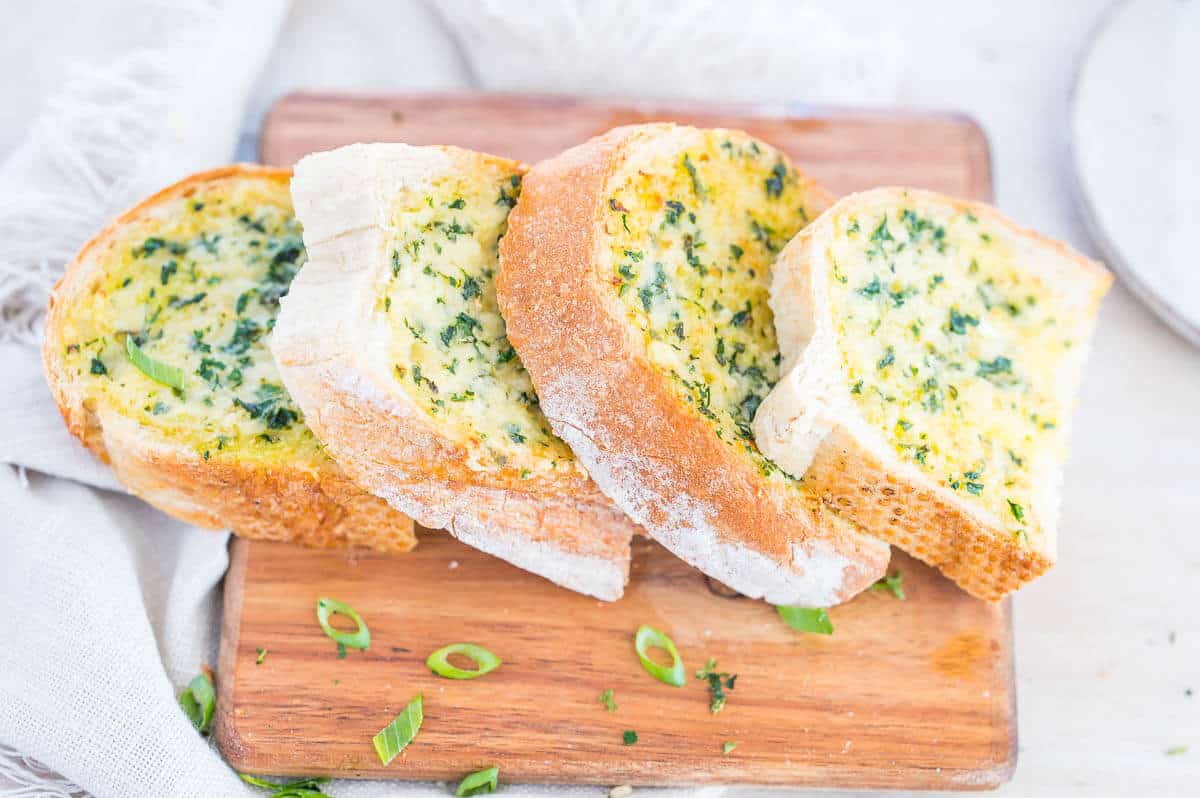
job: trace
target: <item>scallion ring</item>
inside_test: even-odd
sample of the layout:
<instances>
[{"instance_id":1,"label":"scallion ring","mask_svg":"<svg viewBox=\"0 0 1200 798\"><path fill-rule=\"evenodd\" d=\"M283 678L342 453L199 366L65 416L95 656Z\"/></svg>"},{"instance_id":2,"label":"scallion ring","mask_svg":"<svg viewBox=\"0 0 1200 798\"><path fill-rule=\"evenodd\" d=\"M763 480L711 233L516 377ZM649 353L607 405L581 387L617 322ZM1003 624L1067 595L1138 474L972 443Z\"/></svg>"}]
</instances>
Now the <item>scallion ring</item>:
<instances>
[{"instance_id":1,"label":"scallion ring","mask_svg":"<svg viewBox=\"0 0 1200 798\"><path fill-rule=\"evenodd\" d=\"M498 784L499 765L472 773L463 778L455 793L460 798L485 792L489 793L494 792Z\"/></svg>"},{"instance_id":2,"label":"scallion ring","mask_svg":"<svg viewBox=\"0 0 1200 798\"><path fill-rule=\"evenodd\" d=\"M636 630L635 647L643 668L655 678L671 686L682 687L686 683L685 668L682 660L671 638L654 628L643 624ZM652 647L660 648L670 654L673 661L670 667L661 666L648 656L648 649Z\"/></svg>"},{"instance_id":3,"label":"scallion ring","mask_svg":"<svg viewBox=\"0 0 1200 798\"><path fill-rule=\"evenodd\" d=\"M485 648L471 643L455 643L436 650L427 658L426 663L432 672L443 677L453 679L473 679L486 674L497 668L501 663L501 659ZM453 654L461 654L473 660L477 667L473 670L461 669L450 663L448 657Z\"/></svg>"},{"instance_id":4,"label":"scallion ring","mask_svg":"<svg viewBox=\"0 0 1200 798\"><path fill-rule=\"evenodd\" d=\"M370 633L366 624L355 609L343 602L330 598L319 598L317 604L317 616L320 624L326 635L336 642L346 647L364 650L368 649L370 644ZM340 631L332 626L329 621L331 614L343 615L356 623L357 629L353 632Z\"/></svg>"}]
</instances>

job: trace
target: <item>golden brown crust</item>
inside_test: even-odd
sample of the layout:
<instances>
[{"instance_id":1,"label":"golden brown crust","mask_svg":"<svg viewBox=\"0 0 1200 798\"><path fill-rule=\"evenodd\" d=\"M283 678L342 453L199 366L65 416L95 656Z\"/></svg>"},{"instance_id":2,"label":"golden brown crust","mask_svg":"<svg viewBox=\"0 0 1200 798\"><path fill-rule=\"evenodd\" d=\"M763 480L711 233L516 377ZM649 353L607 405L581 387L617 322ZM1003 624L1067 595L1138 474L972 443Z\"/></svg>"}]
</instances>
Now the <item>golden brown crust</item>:
<instances>
[{"instance_id":1,"label":"golden brown crust","mask_svg":"<svg viewBox=\"0 0 1200 798\"><path fill-rule=\"evenodd\" d=\"M1046 572L1054 563L1045 553L1013 544L1011 534L998 535L958 503L947 501L942 496L892 472L888 466L841 427L826 438L804 475L804 483L830 507L882 539L940 570L973 596L994 602Z\"/></svg>"},{"instance_id":2,"label":"golden brown crust","mask_svg":"<svg viewBox=\"0 0 1200 798\"><path fill-rule=\"evenodd\" d=\"M924 475L881 456L852 433L839 418L834 418L829 432L819 444L803 477L805 485L827 505L878 537L933 566L978 598L995 602L1046 572L1055 562L1054 543L1039 546L1022 543L971 505L942 490L932 488ZM827 222L861 203L872 202L889 193L909 207L930 203L972 213L981 221L1007 230L1079 269L1087 281L1087 295L1080 312L1093 317L1113 278L1102 265L1075 252L1062 243L1017 225L988 204L955 199L917 189L886 187L845 197L797 235L780 256L777 268L791 270L792 289L814 294L814 281L825 278L816 272ZM771 446L762 426L755 425L760 445ZM769 397L760 413L773 414L773 397ZM792 301L786 296L773 296L772 304ZM785 352L785 360L794 361L799 353ZM817 313L828 312L811 299Z\"/></svg>"},{"instance_id":3,"label":"golden brown crust","mask_svg":"<svg viewBox=\"0 0 1200 798\"><path fill-rule=\"evenodd\" d=\"M679 401L661 374L648 361L644 343L632 334L616 297L599 269L606 182L620 167L625 152L676 129L668 124L618 128L536 166L528 173L501 246L501 269L496 288L510 339L530 374L554 431L569 442L601 488L654 536L697 566L747 594L764 596L764 580L780 579L794 589L786 573L795 558L826 574L809 573L815 593L824 590L830 604L852 596L876 580L888 562L888 549L846 524L824 524L826 510L790 485L764 479L754 464L722 443L706 421ZM781 603L779 589L766 598ZM813 562L824 556L826 567Z\"/></svg>"},{"instance_id":4,"label":"golden brown crust","mask_svg":"<svg viewBox=\"0 0 1200 798\"><path fill-rule=\"evenodd\" d=\"M42 354L49 387L70 432L112 467L117 477L130 491L165 512L190 523L209 528L229 528L242 537L294 542L319 547L350 545L397 552L410 550L416 543L412 521L353 485L333 464L316 469L283 466L269 467L225 459L204 460L199 453L174 443L88 397L65 365L62 331L77 302L92 290L101 268L98 256L115 243L124 226L138 221L163 203L190 194L203 184L248 178L265 179L287 185L291 171L243 164L198 173L147 198L118 217L81 249L51 293Z\"/></svg>"}]
</instances>

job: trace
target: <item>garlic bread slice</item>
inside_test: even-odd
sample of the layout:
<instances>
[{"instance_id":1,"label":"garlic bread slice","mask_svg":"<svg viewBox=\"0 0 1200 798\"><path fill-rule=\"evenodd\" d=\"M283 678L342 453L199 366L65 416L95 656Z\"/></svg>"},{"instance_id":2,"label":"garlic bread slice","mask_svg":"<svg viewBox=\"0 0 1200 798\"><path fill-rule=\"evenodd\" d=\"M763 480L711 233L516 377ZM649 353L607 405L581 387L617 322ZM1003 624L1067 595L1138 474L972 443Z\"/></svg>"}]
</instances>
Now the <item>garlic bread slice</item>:
<instances>
[{"instance_id":1,"label":"garlic bread slice","mask_svg":"<svg viewBox=\"0 0 1200 798\"><path fill-rule=\"evenodd\" d=\"M889 561L890 547L832 514L795 479L758 451L751 432L752 419L779 374L779 358L767 295L770 266L778 250L830 201L826 192L795 169L781 152L740 132L655 124L619 128L531 168L501 246L500 303L511 341L531 375L552 428L568 442L602 490L649 534L689 563L744 594L776 603L823 607L848 598L878 579Z\"/></svg>"},{"instance_id":2,"label":"garlic bread slice","mask_svg":"<svg viewBox=\"0 0 1200 798\"><path fill-rule=\"evenodd\" d=\"M754 426L760 448L783 467L800 476L833 509L887 541L939 568L973 595L994 601L1049 569L1056 557L1056 524L1071 413L1098 306L1112 279L1103 267L1046 238L1019 227L989 207L912 189L883 188L843 198L797 236L776 261L771 294L785 374L761 407Z\"/></svg>"},{"instance_id":3,"label":"garlic bread slice","mask_svg":"<svg viewBox=\"0 0 1200 798\"><path fill-rule=\"evenodd\" d=\"M506 334L496 302L497 245L520 191L523 167L515 162L451 147L413 147L401 144L358 144L304 158L296 167L292 191L310 257L287 297L270 343L286 384L333 455L359 483L426 526L445 529L467 543L571 589L608 600L620 597L628 574L630 538L636 527L596 489L570 450L550 429L529 379Z\"/></svg>"},{"instance_id":4,"label":"garlic bread slice","mask_svg":"<svg viewBox=\"0 0 1200 798\"><path fill-rule=\"evenodd\" d=\"M287 170L241 165L196 174L150 197L120 217L84 247L51 294L42 355L50 387L70 431L111 466L119 480L135 494L171 515L207 528L230 528L241 536L319 546L356 545L387 551L406 551L415 545L412 521L352 484L323 450L284 388L266 344L282 296L305 259L299 224L292 213Z\"/></svg>"}]
</instances>

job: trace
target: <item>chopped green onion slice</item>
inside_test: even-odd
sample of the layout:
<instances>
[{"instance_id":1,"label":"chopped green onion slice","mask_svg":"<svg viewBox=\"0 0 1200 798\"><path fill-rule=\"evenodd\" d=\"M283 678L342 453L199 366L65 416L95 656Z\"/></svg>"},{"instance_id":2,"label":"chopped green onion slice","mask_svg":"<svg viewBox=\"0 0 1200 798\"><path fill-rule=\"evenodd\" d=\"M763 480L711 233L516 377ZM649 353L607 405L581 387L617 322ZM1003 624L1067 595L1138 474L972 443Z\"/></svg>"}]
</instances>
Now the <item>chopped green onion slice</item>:
<instances>
[{"instance_id":1,"label":"chopped green onion slice","mask_svg":"<svg viewBox=\"0 0 1200 798\"><path fill-rule=\"evenodd\" d=\"M501 660L494 654L481 646L469 643L455 643L439 649L430 654L426 661L427 666L436 674L451 679L473 679L493 671L501 664ZM453 654L461 654L474 661L478 668L471 670L458 668L449 662L448 657Z\"/></svg>"},{"instance_id":2,"label":"chopped green onion slice","mask_svg":"<svg viewBox=\"0 0 1200 798\"><path fill-rule=\"evenodd\" d=\"M197 730L202 734L207 734L211 726L216 701L215 692L211 681L206 674L202 673L191 680L187 687L179 696L179 703Z\"/></svg>"},{"instance_id":3,"label":"chopped green onion slice","mask_svg":"<svg viewBox=\"0 0 1200 798\"><path fill-rule=\"evenodd\" d=\"M737 748L738 743L734 741L728 741L723 744L722 750L724 755L727 755Z\"/></svg>"},{"instance_id":4,"label":"chopped green onion slice","mask_svg":"<svg viewBox=\"0 0 1200 798\"><path fill-rule=\"evenodd\" d=\"M625 730L623 733L623 741L624 745L628 746L636 744L638 741L638 733L634 730Z\"/></svg>"},{"instance_id":5,"label":"chopped green onion slice","mask_svg":"<svg viewBox=\"0 0 1200 798\"><path fill-rule=\"evenodd\" d=\"M180 368L168 365L154 359L144 353L131 335L125 335L125 350L127 357L132 364L149 378L159 383L177 390L183 390L183 372Z\"/></svg>"},{"instance_id":6,"label":"chopped green onion slice","mask_svg":"<svg viewBox=\"0 0 1200 798\"><path fill-rule=\"evenodd\" d=\"M273 791L268 798L310 798L329 797L321 791L320 786L331 781L326 777L312 777L279 784L245 774L238 773L239 777L246 783Z\"/></svg>"},{"instance_id":7,"label":"chopped green onion slice","mask_svg":"<svg viewBox=\"0 0 1200 798\"><path fill-rule=\"evenodd\" d=\"M671 638L651 626L643 625L638 628L635 639L635 647L644 669L654 677L660 681L673 686L682 687L686 681L684 664ZM648 656L648 650L651 646L662 649L671 655L673 661L671 667L665 667L658 664Z\"/></svg>"},{"instance_id":8,"label":"chopped green onion slice","mask_svg":"<svg viewBox=\"0 0 1200 798\"><path fill-rule=\"evenodd\" d=\"M423 698L419 693L393 721L373 737L373 744L381 762L386 766L416 737L423 720Z\"/></svg>"},{"instance_id":9,"label":"chopped green onion slice","mask_svg":"<svg viewBox=\"0 0 1200 798\"><path fill-rule=\"evenodd\" d=\"M370 633L368 627L356 610L347 604L331 598L319 598L317 604L317 616L320 624L327 636L342 646L363 650L368 649L370 644ZM356 631L352 632L339 631L330 624L329 619L331 614L340 614L350 619L356 623L357 627Z\"/></svg>"},{"instance_id":10,"label":"chopped green onion slice","mask_svg":"<svg viewBox=\"0 0 1200 798\"><path fill-rule=\"evenodd\" d=\"M611 688L603 691L597 700L604 705L609 712L615 712L617 708L614 697L614 692Z\"/></svg>"},{"instance_id":11,"label":"chopped green onion slice","mask_svg":"<svg viewBox=\"0 0 1200 798\"><path fill-rule=\"evenodd\" d=\"M498 784L499 766L489 768L472 773L463 778L455 792L455 796L469 796L484 792L489 793L494 792Z\"/></svg>"},{"instance_id":12,"label":"chopped green onion slice","mask_svg":"<svg viewBox=\"0 0 1200 798\"><path fill-rule=\"evenodd\" d=\"M791 606L776 606L777 611L786 624L797 631L829 635L833 634L833 626L830 620L826 609L818 608L807 608Z\"/></svg>"},{"instance_id":13,"label":"chopped green onion slice","mask_svg":"<svg viewBox=\"0 0 1200 798\"><path fill-rule=\"evenodd\" d=\"M902 586L904 578L902 572L898 571L893 576L885 576L873 584L871 589L877 591L890 591L896 599L903 600L907 598Z\"/></svg>"},{"instance_id":14,"label":"chopped green onion slice","mask_svg":"<svg viewBox=\"0 0 1200 798\"><path fill-rule=\"evenodd\" d=\"M269 651L265 648L259 647L256 650L256 656L255 665L261 665L264 661Z\"/></svg>"}]
</instances>

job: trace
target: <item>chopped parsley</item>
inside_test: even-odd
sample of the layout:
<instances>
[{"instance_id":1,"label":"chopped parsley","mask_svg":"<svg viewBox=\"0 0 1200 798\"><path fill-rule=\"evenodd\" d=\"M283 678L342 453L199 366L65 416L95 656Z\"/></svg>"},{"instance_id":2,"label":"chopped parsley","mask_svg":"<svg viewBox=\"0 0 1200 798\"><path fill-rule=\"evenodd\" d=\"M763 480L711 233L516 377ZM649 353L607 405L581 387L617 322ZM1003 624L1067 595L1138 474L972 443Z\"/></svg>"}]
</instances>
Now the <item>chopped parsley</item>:
<instances>
[{"instance_id":1,"label":"chopped parsley","mask_svg":"<svg viewBox=\"0 0 1200 798\"><path fill-rule=\"evenodd\" d=\"M704 667L696 672L696 679L707 682L710 695L710 710L713 715L720 712L725 706L727 699L725 690L733 690L738 675L725 672L717 672L717 663L715 658L709 658Z\"/></svg>"},{"instance_id":2,"label":"chopped parsley","mask_svg":"<svg viewBox=\"0 0 1200 798\"><path fill-rule=\"evenodd\" d=\"M603 691L598 698L598 702L604 705L604 706L608 712L615 712L617 708L614 698L614 692L611 688Z\"/></svg>"}]
</instances>

